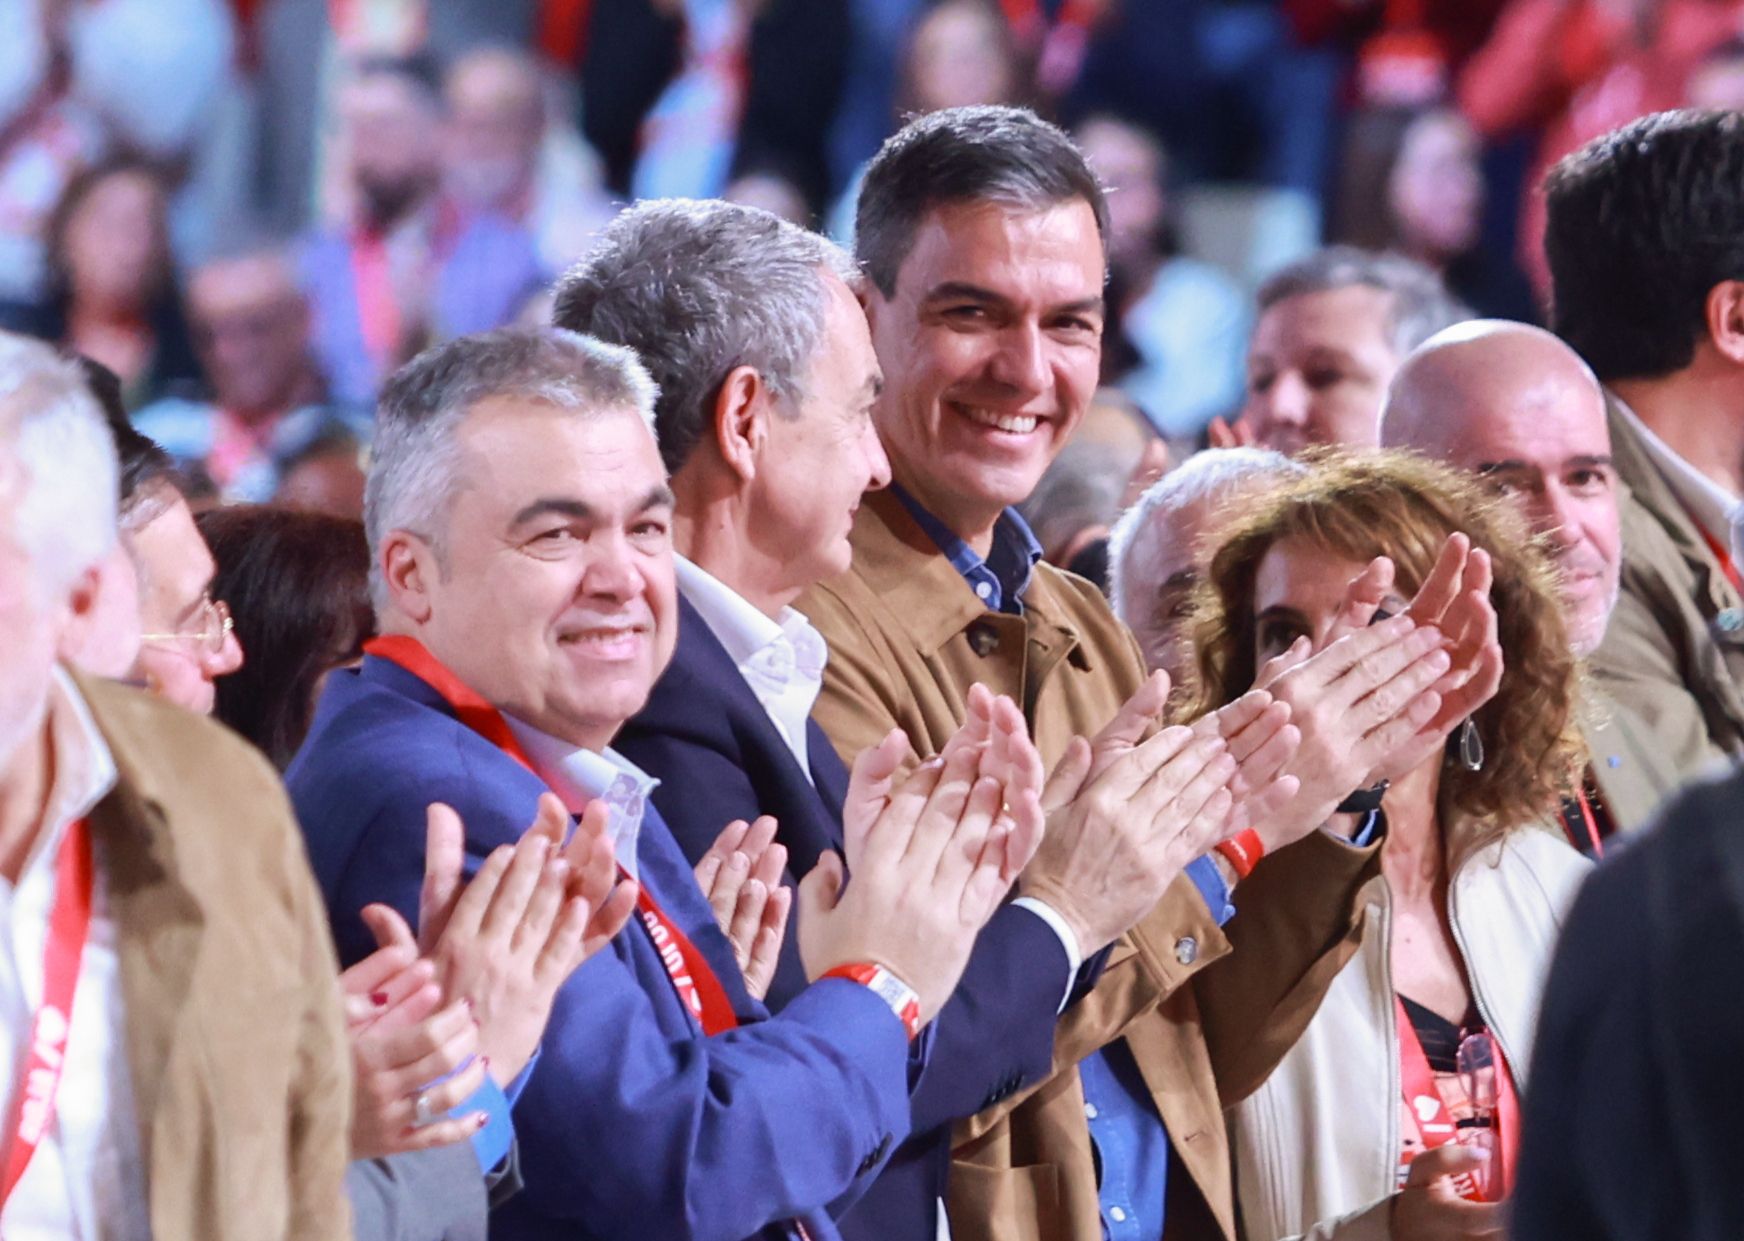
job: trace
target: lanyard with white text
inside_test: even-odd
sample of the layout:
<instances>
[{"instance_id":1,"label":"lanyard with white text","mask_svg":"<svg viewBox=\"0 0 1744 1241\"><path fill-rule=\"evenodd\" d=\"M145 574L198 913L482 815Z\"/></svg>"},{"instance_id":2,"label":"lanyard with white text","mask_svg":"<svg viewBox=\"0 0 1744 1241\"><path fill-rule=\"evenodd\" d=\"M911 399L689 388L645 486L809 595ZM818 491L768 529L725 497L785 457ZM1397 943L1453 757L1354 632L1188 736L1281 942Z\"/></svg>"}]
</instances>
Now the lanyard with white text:
<instances>
[{"instance_id":1,"label":"lanyard with white text","mask_svg":"<svg viewBox=\"0 0 1744 1241\"><path fill-rule=\"evenodd\" d=\"M1400 1055L1401 1085L1406 1107L1415 1119L1424 1150L1439 1148L1455 1138L1458 1129L1437 1087L1434 1074L1403 999L1394 998ZM1494 1055L1497 1099L1492 1120L1496 1156L1493 1177L1501 1183L1488 1186L1488 1192L1480 1192L1476 1180L1469 1174L1458 1177L1455 1183L1460 1196L1473 1200L1501 1201L1512 1186L1516 1138L1518 1130L1518 1102L1510 1069L1493 1034L1489 1040Z\"/></svg>"},{"instance_id":2,"label":"lanyard with white text","mask_svg":"<svg viewBox=\"0 0 1744 1241\"><path fill-rule=\"evenodd\" d=\"M678 926L662 911L645 886L639 886L636 909L682 1003L708 1036L738 1027L737 1017L723 987L705 958ZM502 714L445 667L416 639L403 634L374 638L363 647L366 654L392 662L423 681L445 699L459 720L531 772L537 773Z\"/></svg>"},{"instance_id":3,"label":"lanyard with white text","mask_svg":"<svg viewBox=\"0 0 1744 1241\"><path fill-rule=\"evenodd\" d=\"M69 825L56 857L54 898L45 945L42 1000L30 1025L29 1042L17 1088L17 1099L0 1188L0 1207L9 1199L54 1117L57 1093L63 1069L77 983L92 914L93 874L92 848L84 819Z\"/></svg>"}]
</instances>

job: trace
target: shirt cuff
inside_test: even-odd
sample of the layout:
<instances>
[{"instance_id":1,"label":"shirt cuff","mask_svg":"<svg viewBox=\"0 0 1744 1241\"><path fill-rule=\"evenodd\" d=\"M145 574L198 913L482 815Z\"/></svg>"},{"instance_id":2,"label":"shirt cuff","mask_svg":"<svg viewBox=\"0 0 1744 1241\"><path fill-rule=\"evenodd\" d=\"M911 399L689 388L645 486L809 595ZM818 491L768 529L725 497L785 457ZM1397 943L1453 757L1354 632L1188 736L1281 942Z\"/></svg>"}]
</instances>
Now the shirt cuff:
<instances>
[{"instance_id":1,"label":"shirt cuff","mask_svg":"<svg viewBox=\"0 0 1744 1241\"><path fill-rule=\"evenodd\" d=\"M1186 867L1186 872L1196 885L1209 910L1220 926L1226 924L1236 911L1229 899L1230 890L1221 873L1210 856L1206 855L1196 859Z\"/></svg>"},{"instance_id":2,"label":"shirt cuff","mask_svg":"<svg viewBox=\"0 0 1744 1241\"><path fill-rule=\"evenodd\" d=\"M1379 834L1384 823L1384 816L1382 810L1376 809L1367 812L1360 826L1348 839L1337 832L1327 832L1332 838L1355 848L1365 848L1372 844Z\"/></svg>"},{"instance_id":3,"label":"shirt cuff","mask_svg":"<svg viewBox=\"0 0 1744 1241\"><path fill-rule=\"evenodd\" d=\"M471 1143L482 1172L489 1174L508 1158L514 1139L514 1130L508 1097L487 1073L484 1084L449 1115L458 1117L481 1111L488 1117L485 1126L471 1137Z\"/></svg>"},{"instance_id":4,"label":"shirt cuff","mask_svg":"<svg viewBox=\"0 0 1744 1241\"><path fill-rule=\"evenodd\" d=\"M1055 933L1066 955L1068 964L1067 985L1056 1012L1063 1011L1072 994L1083 959L1075 934L1058 912L1044 901L1031 897L1019 897L1012 902L1013 906L1026 909L1040 919Z\"/></svg>"}]
</instances>

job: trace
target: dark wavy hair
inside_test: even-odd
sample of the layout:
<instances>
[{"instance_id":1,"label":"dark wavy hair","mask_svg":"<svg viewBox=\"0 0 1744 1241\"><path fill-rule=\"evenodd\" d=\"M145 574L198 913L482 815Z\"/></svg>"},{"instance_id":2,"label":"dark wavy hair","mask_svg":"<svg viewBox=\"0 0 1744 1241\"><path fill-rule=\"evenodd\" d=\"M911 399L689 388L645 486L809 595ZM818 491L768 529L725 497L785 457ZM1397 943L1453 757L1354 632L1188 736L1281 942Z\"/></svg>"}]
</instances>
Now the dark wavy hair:
<instances>
[{"instance_id":1,"label":"dark wavy hair","mask_svg":"<svg viewBox=\"0 0 1744 1241\"><path fill-rule=\"evenodd\" d=\"M215 716L261 749L281 770L288 765L309 730L318 689L327 673L360 657L362 644L375 632L368 587L369 553L361 522L324 514L253 505L209 509L196 518L218 567L210 592L229 606L245 659L240 670L217 681Z\"/></svg>"},{"instance_id":2,"label":"dark wavy hair","mask_svg":"<svg viewBox=\"0 0 1744 1241\"><path fill-rule=\"evenodd\" d=\"M1577 723L1580 670L1565 632L1552 564L1512 508L1488 494L1470 476L1412 453L1371 451L1360 454L1329 452L1309 457L1310 472L1231 523L1193 602L1197 682L1188 715L1195 716L1235 699L1251 685L1256 673L1255 594L1258 569L1272 547L1286 537L1302 538L1334 555L1364 564L1382 554L1394 560L1398 593L1411 596L1426 578L1450 533L1462 532L1491 556L1495 573L1491 592L1505 664L1499 691L1475 716L1488 757L1478 773L1449 763L1441 782L1441 807L1501 831L1553 815L1585 760Z\"/></svg>"}]
</instances>

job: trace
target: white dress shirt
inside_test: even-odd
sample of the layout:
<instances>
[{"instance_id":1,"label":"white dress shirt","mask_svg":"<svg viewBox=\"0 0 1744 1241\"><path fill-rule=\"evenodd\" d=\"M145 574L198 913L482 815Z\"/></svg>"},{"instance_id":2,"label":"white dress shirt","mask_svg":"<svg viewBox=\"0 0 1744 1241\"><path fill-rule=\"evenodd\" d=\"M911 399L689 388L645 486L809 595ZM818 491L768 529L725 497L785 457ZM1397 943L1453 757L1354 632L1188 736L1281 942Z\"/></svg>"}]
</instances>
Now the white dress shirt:
<instances>
[{"instance_id":1,"label":"white dress shirt","mask_svg":"<svg viewBox=\"0 0 1744 1241\"><path fill-rule=\"evenodd\" d=\"M551 736L506 715L505 719L537 772L573 815L580 815L590 800L602 800L609 810L608 829L618 864L632 877L638 877L637 844L649 797L661 783L609 748L598 753Z\"/></svg>"},{"instance_id":2,"label":"white dress shirt","mask_svg":"<svg viewBox=\"0 0 1744 1241\"><path fill-rule=\"evenodd\" d=\"M810 780L806 726L820 689L828 655L827 644L805 616L790 606L784 607L778 619L772 619L729 587L683 556L674 556L678 588L721 643Z\"/></svg>"},{"instance_id":3,"label":"white dress shirt","mask_svg":"<svg viewBox=\"0 0 1744 1241\"><path fill-rule=\"evenodd\" d=\"M0 1215L0 1234L9 1241L149 1241L149 1212L139 1131L130 1078L115 925L100 858L94 876L92 917L81 961L53 1120ZM54 758L45 828L28 855L16 886L0 878L0 1067L0 1114L9 1125L16 1117L18 1076L26 1055L30 1027L44 992L43 957L55 892L56 859L70 824L88 813L116 782L113 758L71 681L57 670L48 711ZM0 1139L0 1150L10 1150L9 1134Z\"/></svg>"}]
</instances>

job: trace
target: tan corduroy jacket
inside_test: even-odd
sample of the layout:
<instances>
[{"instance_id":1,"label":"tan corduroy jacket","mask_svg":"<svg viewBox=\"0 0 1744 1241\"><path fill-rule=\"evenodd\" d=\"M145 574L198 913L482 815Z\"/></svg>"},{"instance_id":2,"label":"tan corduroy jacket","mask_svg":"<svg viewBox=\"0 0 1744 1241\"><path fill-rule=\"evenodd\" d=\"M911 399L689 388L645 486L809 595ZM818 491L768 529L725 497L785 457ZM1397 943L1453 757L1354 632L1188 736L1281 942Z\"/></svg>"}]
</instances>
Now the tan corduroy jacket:
<instances>
[{"instance_id":1,"label":"tan corduroy jacket","mask_svg":"<svg viewBox=\"0 0 1744 1241\"><path fill-rule=\"evenodd\" d=\"M1612 398L1608 418L1616 470L1630 492L1621 505L1623 546L1622 589L1602 644L1592 661L1593 674L1605 691L1642 722L1682 777L1699 772L1723 754L1744 752L1744 604L1673 490Z\"/></svg>"},{"instance_id":2,"label":"tan corduroy jacket","mask_svg":"<svg viewBox=\"0 0 1744 1241\"><path fill-rule=\"evenodd\" d=\"M1101 1235L1094 1158L1076 1064L1124 1035L1198 1195L1170 1192L1170 1237L1234 1238L1234 1211L1222 1107L1255 1088L1299 1034L1357 941L1356 895L1379 859L1318 835L1291 850L1294 874L1315 873L1316 883L1276 884L1266 862L1238 889L1238 917L1220 930L1189 878L1178 878L1155 910L1116 945L1097 987L1061 1018L1052 1077L960 1127L950 1186L950 1216L955 1241L1099 1241ZM808 592L797 604L829 642L830 658L814 717L846 759L899 725L923 757L937 751L962 722L967 691L977 680L1021 704L1046 764L1056 763L1073 735L1095 735L1142 682L1145 672L1137 646L1092 585L1044 564L1037 565L1020 616L990 613L893 495L876 492L864 502L853 529L854 562L851 571ZM1238 946L1242 963L1212 966Z\"/></svg>"},{"instance_id":3,"label":"tan corduroy jacket","mask_svg":"<svg viewBox=\"0 0 1744 1241\"><path fill-rule=\"evenodd\" d=\"M296 824L276 773L261 755L219 726L112 683L74 678L118 766L118 785L94 808L89 821L116 921L129 1059L154 1237L225 1241L346 1241L352 1229L342 1181L349 1154L351 1075L333 952L320 899Z\"/></svg>"}]
</instances>

